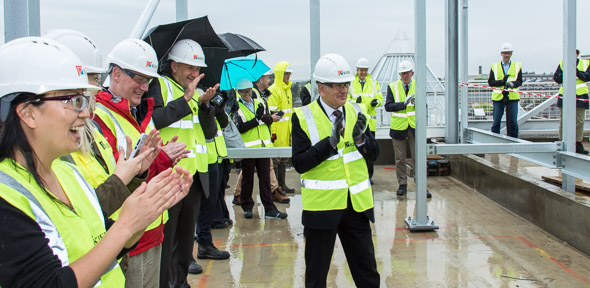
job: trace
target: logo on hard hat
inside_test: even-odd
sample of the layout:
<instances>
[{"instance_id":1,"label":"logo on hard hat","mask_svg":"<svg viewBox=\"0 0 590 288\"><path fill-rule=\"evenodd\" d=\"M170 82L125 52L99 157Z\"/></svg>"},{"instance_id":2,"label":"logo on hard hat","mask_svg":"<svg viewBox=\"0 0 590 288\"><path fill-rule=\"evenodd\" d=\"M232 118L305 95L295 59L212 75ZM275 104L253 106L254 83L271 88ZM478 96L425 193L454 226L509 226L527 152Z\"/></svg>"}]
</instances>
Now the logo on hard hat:
<instances>
[{"instance_id":1,"label":"logo on hard hat","mask_svg":"<svg viewBox=\"0 0 590 288\"><path fill-rule=\"evenodd\" d=\"M78 76L84 75L84 69L83 71L82 66L78 65L75 66L78 74Z\"/></svg>"},{"instance_id":2,"label":"logo on hard hat","mask_svg":"<svg viewBox=\"0 0 590 288\"><path fill-rule=\"evenodd\" d=\"M204 57L200 57L197 55L193 55L193 60L204 60Z\"/></svg>"},{"instance_id":3,"label":"logo on hard hat","mask_svg":"<svg viewBox=\"0 0 590 288\"><path fill-rule=\"evenodd\" d=\"M351 74L351 72L349 71L342 70L338 70L338 76L342 76L344 75Z\"/></svg>"},{"instance_id":4,"label":"logo on hard hat","mask_svg":"<svg viewBox=\"0 0 590 288\"><path fill-rule=\"evenodd\" d=\"M154 63L150 61L146 61L146 67L155 68L157 69L157 64L154 64Z\"/></svg>"}]
</instances>

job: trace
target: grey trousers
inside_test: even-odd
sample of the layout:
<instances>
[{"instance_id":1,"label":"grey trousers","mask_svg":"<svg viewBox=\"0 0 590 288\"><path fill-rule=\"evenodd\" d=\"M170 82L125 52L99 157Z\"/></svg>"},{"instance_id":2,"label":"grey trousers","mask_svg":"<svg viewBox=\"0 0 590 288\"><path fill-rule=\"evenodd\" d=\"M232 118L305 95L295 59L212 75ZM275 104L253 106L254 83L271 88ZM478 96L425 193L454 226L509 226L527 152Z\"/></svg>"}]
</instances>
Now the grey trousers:
<instances>
[{"instance_id":1,"label":"grey trousers","mask_svg":"<svg viewBox=\"0 0 590 288\"><path fill-rule=\"evenodd\" d=\"M395 157L396 171L396 175L399 185L407 185L407 177L408 173L406 163L414 165L415 145L415 139L412 133L408 132L407 137L405 140L392 139L393 143ZM407 144L409 144L411 154L409 158L407 156Z\"/></svg>"}]
</instances>

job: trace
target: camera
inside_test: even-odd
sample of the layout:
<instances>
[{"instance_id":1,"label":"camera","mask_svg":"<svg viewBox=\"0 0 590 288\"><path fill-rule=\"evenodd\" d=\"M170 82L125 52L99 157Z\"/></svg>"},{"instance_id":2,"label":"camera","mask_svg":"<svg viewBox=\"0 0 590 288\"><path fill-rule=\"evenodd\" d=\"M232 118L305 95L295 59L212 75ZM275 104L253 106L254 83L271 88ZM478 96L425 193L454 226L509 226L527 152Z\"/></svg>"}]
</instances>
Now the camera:
<instances>
[{"instance_id":1,"label":"camera","mask_svg":"<svg viewBox=\"0 0 590 288\"><path fill-rule=\"evenodd\" d=\"M211 99L210 103L217 106L221 106L222 102L223 104L224 99L221 94L217 94Z\"/></svg>"}]
</instances>

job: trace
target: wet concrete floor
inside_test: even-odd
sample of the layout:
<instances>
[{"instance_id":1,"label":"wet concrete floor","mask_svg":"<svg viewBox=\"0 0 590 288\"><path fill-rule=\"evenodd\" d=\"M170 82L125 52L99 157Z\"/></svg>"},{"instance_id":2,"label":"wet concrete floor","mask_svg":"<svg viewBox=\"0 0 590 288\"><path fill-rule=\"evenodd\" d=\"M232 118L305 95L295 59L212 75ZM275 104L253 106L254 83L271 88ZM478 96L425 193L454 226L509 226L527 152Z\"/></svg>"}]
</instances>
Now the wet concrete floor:
<instances>
[{"instance_id":1,"label":"wet concrete floor","mask_svg":"<svg viewBox=\"0 0 590 288\"><path fill-rule=\"evenodd\" d=\"M410 180L408 197L398 198L395 194L397 183L393 166L375 166L374 189L376 223L372 227L378 269L381 276L381 287L590 287L590 257L576 250L535 226L508 211L452 177L428 177L428 189L434 196L428 200L428 216L441 227L433 232L410 232L405 227L404 218L415 215L415 187ZM304 273L305 269L303 228L301 224L301 201L300 188L291 198L291 204L276 204L281 211L286 211L289 215L288 220L265 220L263 207L258 204L254 207L254 219L245 219L241 208L231 204L237 174L233 169L229 183L232 187L226 191L226 199L234 224L228 228L212 230L215 245L220 249L230 251L231 257L227 260L198 260L205 271L199 275L189 275L189 284L193 287L304 287ZM337 241L328 278L328 287L355 287L342 248ZM299 174L291 170L288 174L288 186L299 188ZM526 163L514 163L518 169L530 169ZM260 203L258 196L255 202Z\"/></svg>"}]
</instances>

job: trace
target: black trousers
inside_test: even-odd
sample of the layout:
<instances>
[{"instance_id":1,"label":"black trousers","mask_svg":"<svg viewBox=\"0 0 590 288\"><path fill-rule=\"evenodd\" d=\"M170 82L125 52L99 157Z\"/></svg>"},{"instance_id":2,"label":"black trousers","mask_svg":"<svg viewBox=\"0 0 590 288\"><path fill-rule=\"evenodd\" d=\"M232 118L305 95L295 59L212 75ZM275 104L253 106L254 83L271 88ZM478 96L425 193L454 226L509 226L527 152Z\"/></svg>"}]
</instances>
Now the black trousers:
<instances>
[{"instance_id":1,"label":"black trousers","mask_svg":"<svg viewBox=\"0 0 590 288\"><path fill-rule=\"evenodd\" d=\"M169 219L164 228L164 240L162 244L160 278L160 288L179 287L186 281L188 273L188 269L192 255L194 243L195 228L195 224L200 208L201 195L204 194L198 171L193 177L193 182L191 187L187 196L174 206L168 210Z\"/></svg>"},{"instance_id":2,"label":"black trousers","mask_svg":"<svg viewBox=\"0 0 590 288\"><path fill-rule=\"evenodd\" d=\"M357 287L379 287L380 283L380 276L377 270L370 224L369 220L364 213L354 211L349 199L348 207L344 212L339 223L335 228L327 230L319 230L304 228L305 244L305 261L306 265L305 278L305 287L326 287L326 282L337 234L340 239L353 279Z\"/></svg>"},{"instance_id":3,"label":"black trousers","mask_svg":"<svg viewBox=\"0 0 590 288\"><path fill-rule=\"evenodd\" d=\"M218 203L214 218L213 219L213 223L223 223L225 220L230 218L228 209L224 198L225 194L226 187L228 182L232 166L232 164L229 159L224 159L220 164L219 168L220 178L220 184L218 190L219 192L217 204Z\"/></svg>"},{"instance_id":4,"label":"black trousers","mask_svg":"<svg viewBox=\"0 0 590 288\"><path fill-rule=\"evenodd\" d=\"M218 189L220 180L219 175L219 164L216 162L208 165L209 187L210 194L208 198L203 193L201 197L200 210L197 219L197 243L204 245L212 245L211 226L213 219L215 215L218 203L217 203L219 194Z\"/></svg>"},{"instance_id":5,"label":"black trousers","mask_svg":"<svg viewBox=\"0 0 590 288\"><path fill-rule=\"evenodd\" d=\"M254 201L252 197L254 180L254 171L256 170L259 181L259 192L262 203L266 212L277 209L273 202L270 183L270 158L259 158L255 159L242 159L241 161L242 173L241 205L244 211L253 209Z\"/></svg>"}]
</instances>

